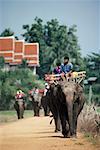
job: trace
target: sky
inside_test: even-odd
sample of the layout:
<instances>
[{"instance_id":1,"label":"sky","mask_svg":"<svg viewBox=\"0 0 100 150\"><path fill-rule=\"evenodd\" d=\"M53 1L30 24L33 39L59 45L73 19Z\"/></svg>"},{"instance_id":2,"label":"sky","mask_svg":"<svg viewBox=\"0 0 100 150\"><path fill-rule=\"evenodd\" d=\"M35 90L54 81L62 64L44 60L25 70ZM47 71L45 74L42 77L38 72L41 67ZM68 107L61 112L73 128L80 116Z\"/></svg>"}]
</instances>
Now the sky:
<instances>
[{"instance_id":1,"label":"sky","mask_svg":"<svg viewBox=\"0 0 100 150\"><path fill-rule=\"evenodd\" d=\"M87 56L85 55L90 54L93 52L100 53L100 0L0 0L0 34L5 28L9 28L16 33L14 34L16 35L22 39L21 34L25 31L22 29L22 25L27 24L32 24L36 16L42 19L44 23L51 20L52 19L58 19L59 23L62 25L66 25L69 27L74 24L78 25L77 26L77 31L76 35L78 36L78 42L82 50L81 49L82 56Z\"/></svg>"}]
</instances>

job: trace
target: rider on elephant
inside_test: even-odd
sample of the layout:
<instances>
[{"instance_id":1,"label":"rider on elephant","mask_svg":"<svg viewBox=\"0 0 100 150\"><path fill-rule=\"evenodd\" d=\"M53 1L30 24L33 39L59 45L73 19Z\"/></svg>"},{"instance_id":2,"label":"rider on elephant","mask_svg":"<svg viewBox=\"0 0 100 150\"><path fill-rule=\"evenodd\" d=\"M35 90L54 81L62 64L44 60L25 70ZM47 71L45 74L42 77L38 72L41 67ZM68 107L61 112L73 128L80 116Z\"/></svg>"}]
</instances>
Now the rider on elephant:
<instances>
[{"instance_id":1,"label":"rider on elephant","mask_svg":"<svg viewBox=\"0 0 100 150\"><path fill-rule=\"evenodd\" d=\"M18 90L16 95L15 96L16 100L22 99L25 95L24 92L23 92L20 90Z\"/></svg>"},{"instance_id":2,"label":"rider on elephant","mask_svg":"<svg viewBox=\"0 0 100 150\"><path fill-rule=\"evenodd\" d=\"M25 110L25 104L24 100L25 94L26 93L22 92L22 90L18 90L15 96L16 103L15 101L16 104L18 101L23 100L23 106Z\"/></svg>"},{"instance_id":3,"label":"rider on elephant","mask_svg":"<svg viewBox=\"0 0 100 150\"><path fill-rule=\"evenodd\" d=\"M61 63L59 61L58 63L57 61L56 66L53 71L54 74L61 74L63 72L61 67Z\"/></svg>"},{"instance_id":4,"label":"rider on elephant","mask_svg":"<svg viewBox=\"0 0 100 150\"><path fill-rule=\"evenodd\" d=\"M65 56L67 57L64 57L64 61L62 65L60 62L57 62L56 66L57 65L54 69L53 72L53 74L58 75L56 78L56 80L58 76L58 80L63 79L65 79L67 76L67 78L70 77L71 77L71 73L72 73L73 66L71 62L69 62L69 57ZM59 76L60 74L61 78L59 79ZM63 77L64 77L65 78L63 78Z\"/></svg>"},{"instance_id":5,"label":"rider on elephant","mask_svg":"<svg viewBox=\"0 0 100 150\"><path fill-rule=\"evenodd\" d=\"M69 76L72 71L73 67L73 66L71 62L69 62L69 57L67 56L64 57L64 62L61 66L61 69L64 74L67 74L68 72Z\"/></svg>"},{"instance_id":6,"label":"rider on elephant","mask_svg":"<svg viewBox=\"0 0 100 150\"><path fill-rule=\"evenodd\" d=\"M45 83L45 87L43 96L46 96L46 94L49 88L49 84L47 83Z\"/></svg>"}]
</instances>

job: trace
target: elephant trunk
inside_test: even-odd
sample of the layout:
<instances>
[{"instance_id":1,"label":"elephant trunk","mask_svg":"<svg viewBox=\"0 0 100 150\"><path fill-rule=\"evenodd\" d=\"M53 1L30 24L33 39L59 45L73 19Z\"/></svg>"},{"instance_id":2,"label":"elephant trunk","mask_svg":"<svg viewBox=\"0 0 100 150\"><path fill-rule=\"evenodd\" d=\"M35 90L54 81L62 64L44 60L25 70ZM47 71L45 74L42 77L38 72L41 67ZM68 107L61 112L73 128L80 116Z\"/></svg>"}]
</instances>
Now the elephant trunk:
<instances>
[{"instance_id":1,"label":"elephant trunk","mask_svg":"<svg viewBox=\"0 0 100 150\"><path fill-rule=\"evenodd\" d=\"M74 102L70 101L68 102L67 103L68 115L68 119L69 125L70 135L72 136L74 133L73 120L73 103Z\"/></svg>"}]
</instances>

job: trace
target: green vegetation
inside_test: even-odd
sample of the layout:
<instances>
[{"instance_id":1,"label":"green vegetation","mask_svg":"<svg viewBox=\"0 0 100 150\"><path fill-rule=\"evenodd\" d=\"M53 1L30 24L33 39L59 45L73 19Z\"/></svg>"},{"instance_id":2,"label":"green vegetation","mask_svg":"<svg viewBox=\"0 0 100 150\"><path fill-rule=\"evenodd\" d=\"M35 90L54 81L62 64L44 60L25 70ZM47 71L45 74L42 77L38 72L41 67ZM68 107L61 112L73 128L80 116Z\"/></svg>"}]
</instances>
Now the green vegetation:
<instances>
[{"instance_id":1,"label":"green vegetation","mask_svg":"<svg viewBox=\"0 0 100 150\"><path fill-rule=\"evenodd\" d=\"M100 140L99 137L93 137L91 133L86 133L84 134L85 138L87 138L88 141L91 142L91 143L99 148L100 144Z\"/></svg>"},{"instance_id":2,"label":"green vegetation","mask_svg":"<svg viewBox=\"0 0 100 150\"><path fill-rule=\"evenodd\" d=\"M16 111L0 111L0 124L3 124L16 121L19 120L17 118ZM33 117L33 111L31 110L25 110L24 115L25 118L32 117Z\"/></svg>"},{"instance_id":3,"label":"green vegetation","mask_svg":"<svg viewBox=\"0 0 100 150\"><path fill-rule=\"evenodd\" d=\"M96 82L92 84L93 95L92 98L92 102L97 105L100 106L100 54L95 53L91 53L93 54L89 55L85 58L84 59L85 69L87 73L87 78L90 77L97 77L97 81ZM89 90L89 86L91 85L86 85L85 88L85 92L87 95L88 97Z\"/></svg>"}]
</instances>

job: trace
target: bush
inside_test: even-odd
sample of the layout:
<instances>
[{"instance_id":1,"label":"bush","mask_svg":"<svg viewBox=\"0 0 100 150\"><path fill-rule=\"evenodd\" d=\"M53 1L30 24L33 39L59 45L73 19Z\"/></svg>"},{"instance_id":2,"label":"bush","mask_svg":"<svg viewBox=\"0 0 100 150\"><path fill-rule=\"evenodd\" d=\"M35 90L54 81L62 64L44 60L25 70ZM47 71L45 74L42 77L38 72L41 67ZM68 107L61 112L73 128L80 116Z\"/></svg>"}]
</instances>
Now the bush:
<instances>
[{"instance_id":1,"label":"bush","mask_svg":"<svg viewBox=\"0 0 100 150\"><path fill-rule=\"evenodd\" d=\"M96 83L92 85L92 98L91 102L96 105L99 106L100 106L100 91L99 93L100 89L100 84ZM85 89L84 87L85 91L84 89L86 97L86 102L89 103L91 103L87 100L89 100L89 86L91 85L85 85Z\"/></svg>"},{"instance_id":2,"label":"bush","mask_svg":"<svg viewBox=\"0 0 100 150\"><path fill-rule=\"evenodd\" d=\"M78 124L78 129L79 131L83 131L83 132L92 134L94 136L100 136L100 114L98 110L97 112L97 107L96 107L93 105L85 105L82 111L82 112L79 117Z\"/></svg>"}]
</instances>

